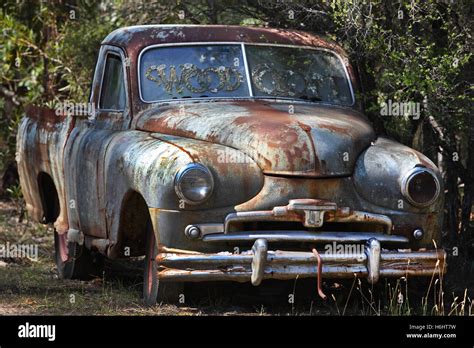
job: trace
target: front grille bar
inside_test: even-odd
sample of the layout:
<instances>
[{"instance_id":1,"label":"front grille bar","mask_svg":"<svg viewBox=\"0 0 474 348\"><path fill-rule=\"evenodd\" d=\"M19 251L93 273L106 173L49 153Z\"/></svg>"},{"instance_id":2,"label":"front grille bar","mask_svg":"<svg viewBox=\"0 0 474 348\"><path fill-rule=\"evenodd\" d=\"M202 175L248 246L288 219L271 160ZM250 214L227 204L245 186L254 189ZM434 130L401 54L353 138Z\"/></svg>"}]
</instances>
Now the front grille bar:
<instances>
[{"instance_id":1,"label":"front grille bar","mask_svg":"<svg viewBox=\"0 0 474 348\"><path fill-rule=\"evenodd\" d=\"M301 242L324 243L363 243L374 237L382 243L403 244L409 241L407 237L396 235L388 235L380 233L370 232L323 232L293 231L256 231L254 232L236 232L224 234L210 234L203 237L203 241L208 242L244 242L253 241L262 238L270 242Z\"/></svg>"},{"instance_id":2,"label":"front grille bar","mask_svg":"<svg viewBox=\"0 0 474 348\"><path fill-rule=\"evenodd\" d=\"M335 203L323 200L311 199L295 199L289 201L289 204L285 206L277 206L270 210L252 211L229 213L226 217L224 223L208 223L188 225L185 230L185 235L192 239L203 239L206 241L215 241L214 237L208 237L209 235L220 234L235 234L232 230L232 226L239 223L252 222L301 222L305 227L312 228L319 228L323 226L325 222L348 223L365 223L385 226L384 234L391 235L393 225L391 219L385 215L353 210L347 207L338 208ZM322 237L317 237L327 232L316 231L309 233L305 233L297 231L292 231L299 234L299 238L303 241L312 241ZM290 231L272 231L273 232L282 232L286 235L289 235ZM409 241L405 238L403 241L399 239L395 242L402 242ZM362 232L354 232L353 233L359 234ZM293 233L291 238L296 237ZM241 231L244 233L250 231ZM379 238L380 234L376 236Z\"/></svg>"},{"instance_id":3,"label":"front grille bar","mask_svg":"<svg viewBox=\"0 0 474 348\"><path fill-rule=\"evenodd\" d=\"M228 233L232 223L259 221L278 221L301 222L305 227L320 228L325 222L358 223L379 224L385 226L385 233L390 234L392 230L392 220L385 215L353 210L347 207L338 208L335 203L323 200L313 199L292 199L287 206L278 206L266 211L255 211L231 213L226 216L224 226L224 233Z\"/></svg>"}]
</instances>

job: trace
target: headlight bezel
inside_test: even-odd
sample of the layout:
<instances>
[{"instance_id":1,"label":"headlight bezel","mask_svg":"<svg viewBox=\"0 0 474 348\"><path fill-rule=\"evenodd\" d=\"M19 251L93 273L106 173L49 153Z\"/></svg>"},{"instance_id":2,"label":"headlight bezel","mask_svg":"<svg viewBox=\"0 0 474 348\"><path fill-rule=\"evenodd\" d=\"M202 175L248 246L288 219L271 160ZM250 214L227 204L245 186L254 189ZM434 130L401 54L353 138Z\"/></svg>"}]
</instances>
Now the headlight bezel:
<instances>
[{"instance_id":1,"label":"headlight bezel","mask_svg":"<svg viewBox=\"0 0 474 348\"><path fill-rule=\"evenodd\" d=\"M427 207L433 204L440 196L441 184L435 172L427 167L416 166L405 174L401 182L401 191L404 198L412 205L416 207L423 208ZM409 191L409 186L413 178L422 173L426 173L430 175L433 179L436 187L435 193L432 198L428 201L422 203L414 200Z\"/></svg>"},{"instance_id":2,"label":"headlight bezel","mask_svg":"<svg viewBox=\"0 0 474 348\"><path fill-rule=\"evenodd\" d=\"M212 174L210 170L204 165L200 163L190 163L180 168L176 174L174 180L174 188L178 198L188 204L193 205L198 205L206 202L212 195L214 188L214 179ZM210 189L207 194L203 199L195 201L186 196L182 189L181 184L183 179L189 172L195 170L197 170L203 173L207 176L208 182L210 186Z\"/></svg>"}]
</instances>

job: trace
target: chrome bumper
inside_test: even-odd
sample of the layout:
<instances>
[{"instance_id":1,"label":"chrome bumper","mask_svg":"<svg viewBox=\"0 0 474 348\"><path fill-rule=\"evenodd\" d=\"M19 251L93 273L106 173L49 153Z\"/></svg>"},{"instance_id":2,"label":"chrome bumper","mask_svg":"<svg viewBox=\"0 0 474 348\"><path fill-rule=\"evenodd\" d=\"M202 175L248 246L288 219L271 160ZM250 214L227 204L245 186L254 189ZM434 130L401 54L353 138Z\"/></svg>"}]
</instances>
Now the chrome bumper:
<instances>
[{"instance_id":1,"label":"chrome bumper","mask_svg":"<svg viewBox=\"0 0 474 348\"><path fill-rule=\"evenodd\" d=\"M250 281L255 285L259 285L263 279L280 279L280 280L318 276L317 257L311 252L279 251L269 251L266 240L257 238L251 250L238 254L233 254L226 252L210 254L161 247L156 259L159 265L158 276L161 281L184 281L188 282L211 281L230 281L245 282ZM345 255L320 253L322 268L321 276L328 278L365 278L371 283L376 283L380 277L393 277L428 276L439 275L444 272L446 253L441 249L411 252L407 251L388 251L382 250L377 239L370 239L365 246L363 253Z\"/></svg>"},{"instance_id":2,"label":"chrome bumper","mask_svg":"<svg viewBox=\"0 0 474 348\"><path fill-rule=\"evenodd\" d=\"M376 283L380 277L429 276L444 273L446 253L440 249L425 251L399 251L382 249L382 245L390 245L392 250L401 245L405 248L409 241L408 237L391 234L393 225L391 220L388 216L359 211L354 211L347 207L339 208L334 202L312 199L294 199L286 206L275 207L271 210L261 211L240 212L228 214L223 224L219 223L196 224L187 226L184 233L190 239L213 243L253 243L251 250L236 254L225 252L211 254L160 247L157 257L159 279L165 281L233 281L244 282L251 281L253 285L259 285L263 279L293 279L299 277L353 278L354 277L365 278L371 283ZM236 231L231 228L235 223L257 221L288 221L299 222L304 226L313 230L269 231ZM376 224L384 227L384 232L328 231L314 230L323 226L327 222ZM328 253L314 249L310 249L309 245L315 245L325 243L350 244L360 247L349 253ZM269 250L268 243L296 243L308 243L309 252Z\"/></svg>"}]
</instances>

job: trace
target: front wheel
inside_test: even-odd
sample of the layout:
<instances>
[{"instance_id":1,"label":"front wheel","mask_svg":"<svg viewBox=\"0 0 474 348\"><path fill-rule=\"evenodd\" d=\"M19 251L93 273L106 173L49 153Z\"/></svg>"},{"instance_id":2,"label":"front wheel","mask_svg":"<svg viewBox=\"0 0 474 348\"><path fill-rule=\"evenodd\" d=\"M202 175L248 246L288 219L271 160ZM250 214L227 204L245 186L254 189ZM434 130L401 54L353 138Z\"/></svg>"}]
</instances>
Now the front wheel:
<instances>
[{"instance_id":1,"label":"front wheel","mask_svg":"<svg viewBox=\"0 0 474 348\"><path fill-rule=\"evenodd\" d=\"M102 267L102 259L93 255L84 245L77 244L79 243L67 241L67 233L60 234L56 231L54 232L55 250L55 261L60 277L64 279L89 279L100 274L100 271Z\"/></svg>"},{"instance_id":2,"label":"front wheel","mask_svg":"<svg viewBox=\"0 0 474 348\"><path fill-rule=\"evenodd\" d=\"M143 295L145 305L152 306L159 302L174 304L178 304L180 294L182 294L184 288L182 283L162 282L159 281L157 272L158 268L156 258L158 251L156 241L151 222L147 222L146 252L144 268Z\"/></svg>"}]
</instances>

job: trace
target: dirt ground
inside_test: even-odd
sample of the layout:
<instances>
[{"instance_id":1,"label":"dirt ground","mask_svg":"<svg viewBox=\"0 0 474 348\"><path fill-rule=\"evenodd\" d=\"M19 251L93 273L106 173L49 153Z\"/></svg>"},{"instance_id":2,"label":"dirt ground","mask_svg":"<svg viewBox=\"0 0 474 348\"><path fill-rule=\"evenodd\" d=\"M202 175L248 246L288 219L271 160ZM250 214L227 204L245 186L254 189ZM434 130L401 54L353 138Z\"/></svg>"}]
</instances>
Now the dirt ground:
<instances>
[{"instance_id":1,"label":"dirt ground","mask_svg":"<svg viewBox=\"0 0 474 348\"><path fill-rule=\"evenodd\" d=\"M59 279L53 259L53 232L51 227L29 221L26 216L19 222L18 207L12 202L0 201L0 243L38 245L38 258L0 258L0 315L401 315L424 314L459 315L472 314L472 303L469 291L446 292L442 306L435 300L422 301L425 292L420 292L420 287L401 280L386 281L374 289L356 280L343 283L327 283L324 290L328 296L326 302L317 296L315 279L298 280L289 282L267 281L259 287L253 287L249 284L201 283L186 285L184 303L176 305L158 304L153 307L144 307L141 298L141 259L107 262L102 277L87 281Z\"/></svg>"}]
</instances>

